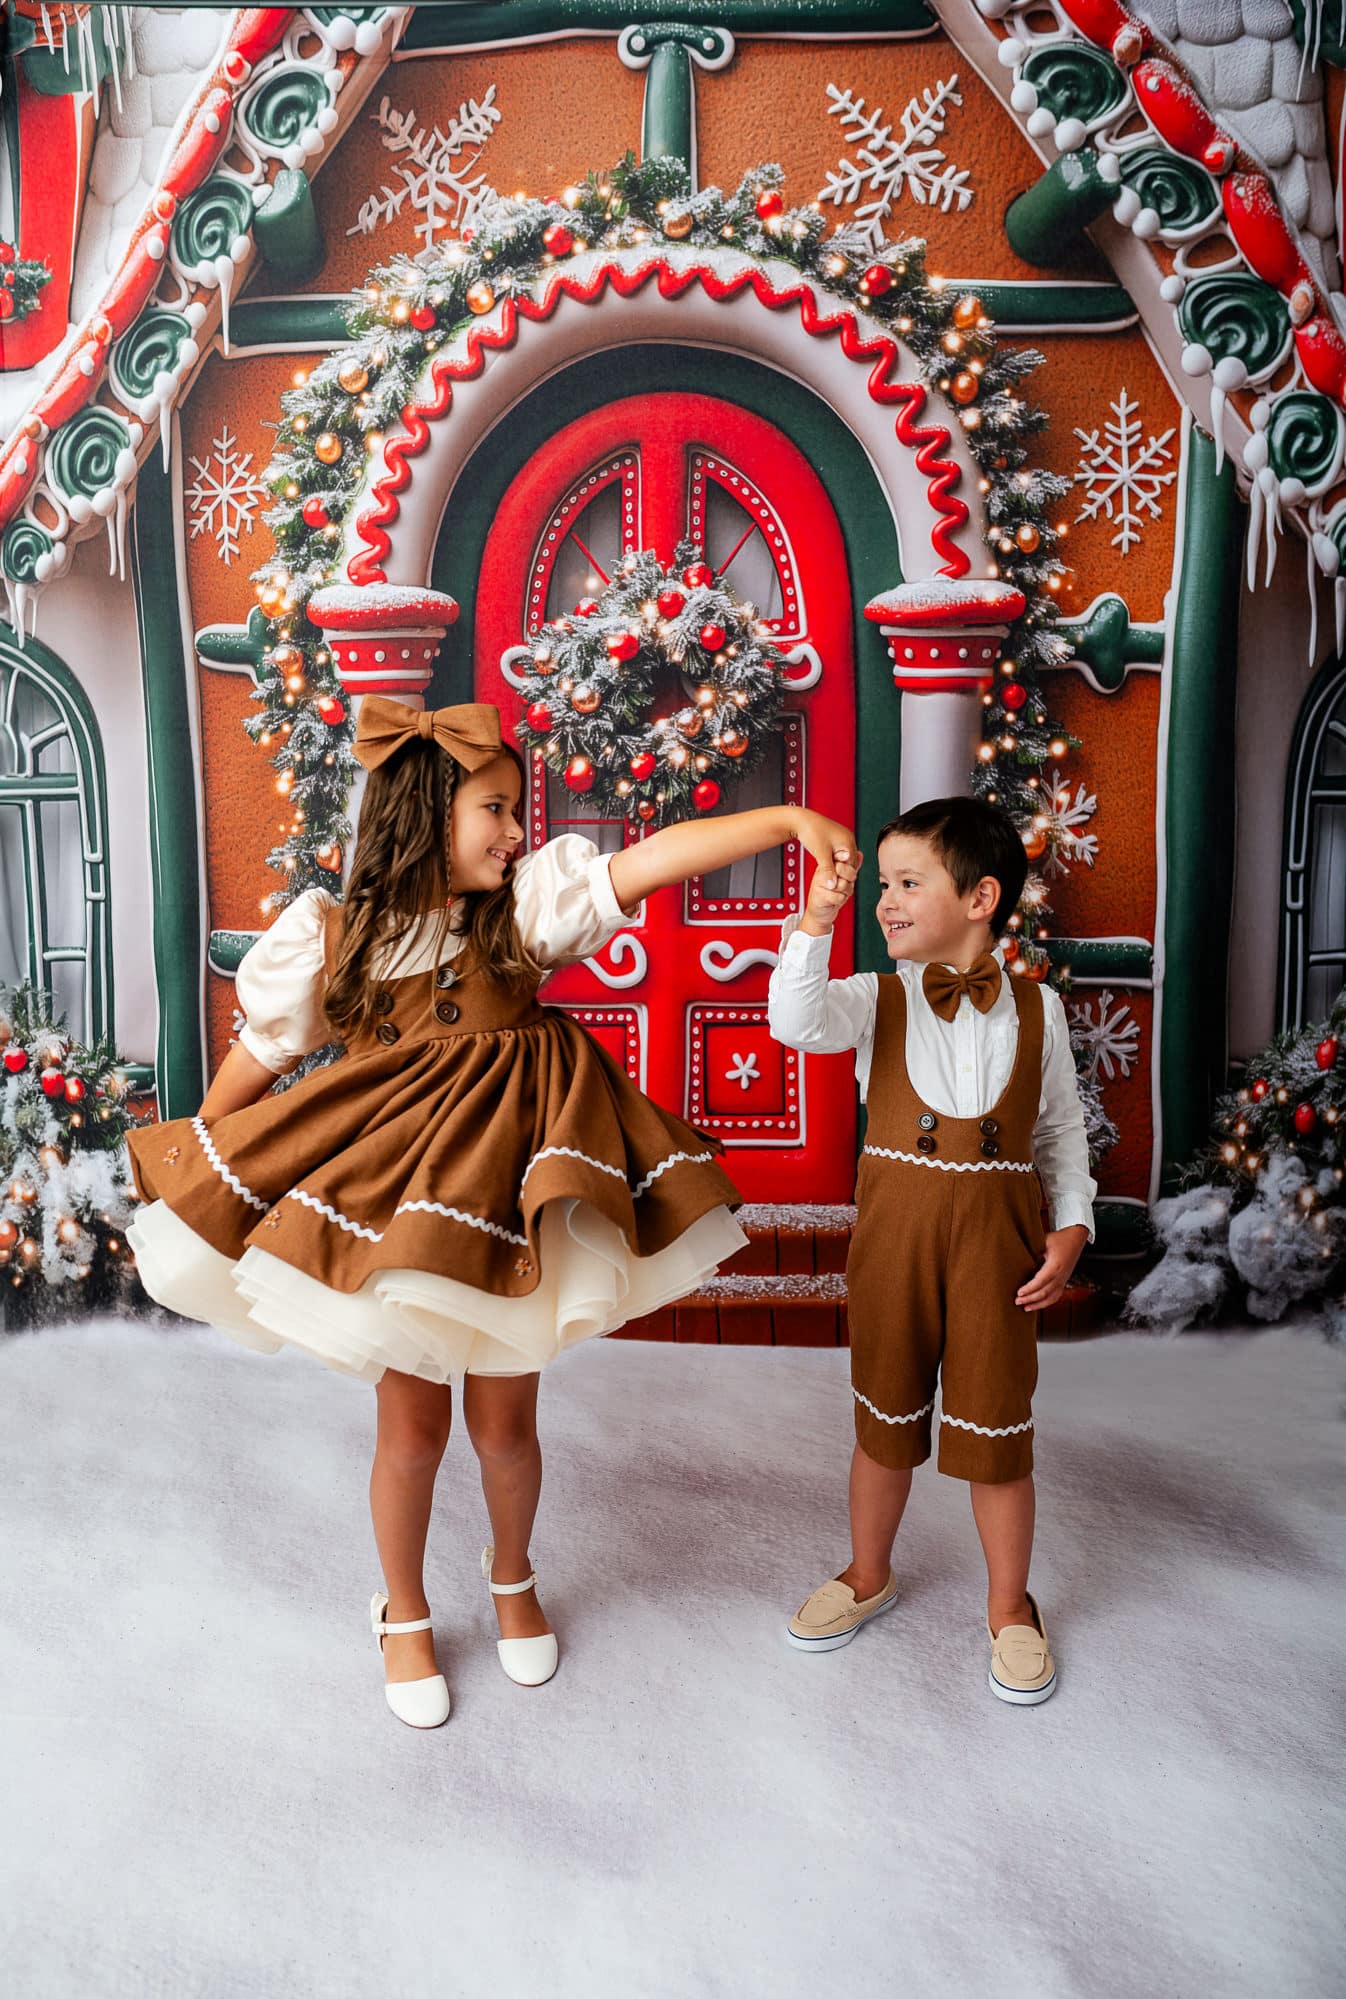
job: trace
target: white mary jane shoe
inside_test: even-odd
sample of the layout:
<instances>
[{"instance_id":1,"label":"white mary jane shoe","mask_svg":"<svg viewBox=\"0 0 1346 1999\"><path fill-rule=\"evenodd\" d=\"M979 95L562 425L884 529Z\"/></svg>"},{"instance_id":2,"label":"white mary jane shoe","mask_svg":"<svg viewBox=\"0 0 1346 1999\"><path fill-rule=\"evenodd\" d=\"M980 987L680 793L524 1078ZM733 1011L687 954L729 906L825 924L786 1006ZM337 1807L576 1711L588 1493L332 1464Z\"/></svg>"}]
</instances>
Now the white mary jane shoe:
<instances>
[{"instance_id":1,"label":"white mary jane shoe","mask_svg":"<svg viewBox=\"0 0 1346 1999\"><path fill-rule=\"evenodd\" d=\"M508 1677L518 1685L531 1687L543 1684L555 1674L560 1656L554 1632L532 1637L498 1638L497 1649L502 1667ZM495 1548L486 1546L481 1559L482 1573L492 1594L497 1596L521 1594L535 1586L536 1577L533 1572L524 1581L511 1584L498 1584L490 1580Z\"/></svg>"},{"instance_id":2,"label":"white mary jane shoe","mask_svg":"<svg viewBox=\"0 0 1346 1999\"><path fill-rule=\"evenodd\" d=\"M444 1677L440 1673L409 1682L385 1682L385 1691L388 1704L395 1716L409 1726L425 1729L441 1726L450 1714L450 1698ZM386 1635L398 1635L431 1629L432 1621L429 1617L413 1621L388 1623L386 1617L388 1597L377 1591L371 1599L371 1628L381 1653Z\"/></svg>"}]
</instances>

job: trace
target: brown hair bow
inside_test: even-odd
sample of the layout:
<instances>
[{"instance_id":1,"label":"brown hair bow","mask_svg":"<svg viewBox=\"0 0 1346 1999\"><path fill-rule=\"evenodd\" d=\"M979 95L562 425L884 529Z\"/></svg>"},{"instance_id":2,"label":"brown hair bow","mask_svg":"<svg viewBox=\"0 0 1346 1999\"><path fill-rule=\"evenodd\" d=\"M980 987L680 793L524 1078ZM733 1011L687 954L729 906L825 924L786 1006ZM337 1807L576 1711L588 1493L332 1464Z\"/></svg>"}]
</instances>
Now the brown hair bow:
<instances>
[{"instance_id":1,"label":"brown hair bow","mask_svg":"<svg viewBox=\"0 0 1346 1999\"><path fill-rule=\"evenodd\" d=\"M502 752L500 711L492 704L462 704L419 711L391 697L371 694L363 699L357 723L353 754L369 770L379 767L408 741L418 738L431 741L470 772L480 768Z\"/></svg>"}]
</instances>

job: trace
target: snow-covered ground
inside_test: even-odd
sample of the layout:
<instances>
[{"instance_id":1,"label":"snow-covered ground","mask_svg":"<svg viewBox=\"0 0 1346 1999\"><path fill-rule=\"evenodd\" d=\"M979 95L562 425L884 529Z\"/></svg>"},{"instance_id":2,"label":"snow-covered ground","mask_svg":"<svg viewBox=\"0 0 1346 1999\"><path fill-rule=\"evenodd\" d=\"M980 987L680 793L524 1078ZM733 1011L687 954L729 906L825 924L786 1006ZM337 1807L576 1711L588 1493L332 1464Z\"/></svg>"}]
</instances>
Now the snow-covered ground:
<instances>
[{"instance_id":1,"label":"snow-covered ground","mask_svg":"<svg viewBox=\"0 0 1346 1999\"><path fill-rule=\"evenodd\" d=\"M0 1941L8 1990L25 1999L258 1999L396 1992L602 1999L786 1999L822 1991L1079 1999L1336 1992L1346 1844L1341 1776L1343 1353L1293 1330L1155 1341L1134 1334L1043 1350L1039 1402L1040 1527L1035 1582L1059 1656L1060 1693L1041 1710L1010 1710L989 1696L979 1562L964 1490L926 1471L900 1541L901 1607L840 1654L803 1659L784 1644L784 1616L840 1560L850 1410L843 1352L595 1344L562 1363L543 1388L547 1483L534 1552L562 1646L561 1672L545 1690L517 1690L499 1672L477 1563L485 1521L471 1453L455 1435L441 1480L428 1579L455 1710L446 1729L418 1736L387 1713L365 1607L377 1576L364 1502L373 1394L294 1353L265 1361L213 1334L112 1323L0 1341L4 1618Z\"/></svg>"}]
</instances>

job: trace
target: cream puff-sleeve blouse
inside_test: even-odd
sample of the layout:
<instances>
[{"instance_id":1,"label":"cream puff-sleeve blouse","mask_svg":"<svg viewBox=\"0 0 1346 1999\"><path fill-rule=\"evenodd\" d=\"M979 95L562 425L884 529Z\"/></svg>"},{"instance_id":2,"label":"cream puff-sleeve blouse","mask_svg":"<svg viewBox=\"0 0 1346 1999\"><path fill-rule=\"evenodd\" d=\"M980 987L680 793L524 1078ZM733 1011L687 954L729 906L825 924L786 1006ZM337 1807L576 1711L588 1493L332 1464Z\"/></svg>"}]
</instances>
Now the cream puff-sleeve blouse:
<instances>
[{"instance_id":1,"label":"cream puff-sleeve blouse","mask_svg":"<svg viewBox=\"0 0 1346 1999\"><path fill-rule=\"evenodd\" d=\"M332 1038L323 1008L325 981L323 938L325 915L336 899L326 890L313 889L296 898L247 952L236 972L237 1002L245 1017L238 1040L262 1064L279 1075ZM620 906L610 878L610 858L584 837L566 833L520 858L514 872L515 910L523 943L545 968L591 956L632 920ZM434 967L438 913L421 918L403 940L395 959L378 965L378 976L408 976ZM452 957L462 946L461 937L448 937L442 955Z\"/></svg>"}]
</instances>

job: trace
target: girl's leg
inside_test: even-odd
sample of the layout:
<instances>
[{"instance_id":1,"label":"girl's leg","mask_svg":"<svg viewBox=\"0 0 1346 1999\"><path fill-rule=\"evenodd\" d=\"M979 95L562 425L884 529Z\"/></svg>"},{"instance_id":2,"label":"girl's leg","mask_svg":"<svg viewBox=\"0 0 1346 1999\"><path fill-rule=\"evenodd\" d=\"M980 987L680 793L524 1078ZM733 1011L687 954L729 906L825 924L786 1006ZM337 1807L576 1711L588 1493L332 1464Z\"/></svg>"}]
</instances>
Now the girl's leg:
<instances>
[{"instance_id":1,"label":"girl's leg","mask_svg":"<svg viewBox=\"0 0 1346 1999\"><path fill-rule=\"evenodd\" d=\"M467 1376L464 1385L464 1416L471 1441L478 1456L495 1549L493 1580L502 1583L521 1582L530 1574L529 1543L541 1486L542 1461L536 1426L536 1407L539 1377L536 1373L517 1377ZM538 1603L534 1590L493 1599L501 1633L506 1638L542 1636L551 1629Z\"/></svg>"},{"instance_id":2,"label":"girl's leg","mask_svg":"<svg viewBox=\"0 0 1346 1999\"><path fill-rule=\"evenodd\" d=\"M423 1561L435 1480L451 1429L452 1389L387 1369L377 1385L378 1411L377 1443L370 1483L371 1514L389 1601L388 1622L412 1621L430 1614L423 1582ZM415 1680L437 1672L431 1631L391 1636L384 1641L386 1676L389 1681Z\"/></svg>"},{"instance_id":3,"label":"girl's leg","mask_svg":"<svg viewBox=\"0 0 1346 1999\"><path fill-rule=\"evenodd\" d=\"M854 1449L850 1479L850 1512L853 1560L839 1579L852 1588L859 1602L878 1594L885 1588L890 1571L892 1546L911 1490L912 1469L895 1470L878 1464L857 1444Z\"/></svg>"},{"instance_id":4,"label":"girl's leg","mask_svg":"<svg viewBox=\"0 0 1346 1999\"><path fill-rule=\"evenodd\" d=\"M995 1636L1005 1624L1033 1624L1032 1613L1026 1597L1035 1521L1035 1492L1032 1474L1001 1484L970 1483L971 1504L988 1569L988 1623Z\"/></svg>"}]
</instances>

